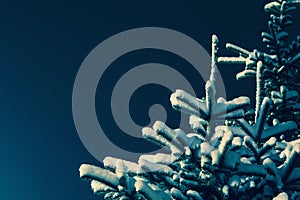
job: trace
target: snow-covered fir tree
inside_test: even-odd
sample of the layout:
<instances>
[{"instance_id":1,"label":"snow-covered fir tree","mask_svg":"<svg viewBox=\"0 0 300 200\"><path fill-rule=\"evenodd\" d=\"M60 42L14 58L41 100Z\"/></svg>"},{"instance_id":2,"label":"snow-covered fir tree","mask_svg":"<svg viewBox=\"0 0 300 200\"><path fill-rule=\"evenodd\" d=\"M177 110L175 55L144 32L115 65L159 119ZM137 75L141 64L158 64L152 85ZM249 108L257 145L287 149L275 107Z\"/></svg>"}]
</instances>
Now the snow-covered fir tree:
<instances>
[{"instance_id":1,"label":"snow-covered fir tree","mask_svg":"<svg viewBox=\"0 0 300 200\"><path fill-rule=\"evenodd\" d=\"M172 129L162 122L158 121L151 127L147 127L142 130L144 138L160 146L168 148L170 154L142 155L136 163L110 157L103 159L104 167L100 167L84 164L79 168L81 178L91 181L91 187L95 194L104 194L105 199L177 200L242 199L272 199L277 200L300 199L300 164L299 160L300 148L299 130L300 124L300 101L299 97L300 89L300 35L294 39L289 37L286 27L292 24L291 11L295 10L300 1L278 0L267 4L264 8L270 17L268 24L268 31L262 33L262 42L267 46L268 52L249 51L232 44L226 44L227 49L232 50L237 53L237 57L219 57L217 36L212 35L212 51L211 74L205 86L206 96L197 98L182 90L176 90L170 97L173 108L190 116L189 121L194 133L186 133L180 129ZM251 76L256 77L256 92L255 107L251 108L250 99L246 97L241 97L228 101L223 98L216 98L215 81L215 76L218 66L224 64L244 64L245 70L237 74L237 80Z\"/></svg>"}]
</instances>

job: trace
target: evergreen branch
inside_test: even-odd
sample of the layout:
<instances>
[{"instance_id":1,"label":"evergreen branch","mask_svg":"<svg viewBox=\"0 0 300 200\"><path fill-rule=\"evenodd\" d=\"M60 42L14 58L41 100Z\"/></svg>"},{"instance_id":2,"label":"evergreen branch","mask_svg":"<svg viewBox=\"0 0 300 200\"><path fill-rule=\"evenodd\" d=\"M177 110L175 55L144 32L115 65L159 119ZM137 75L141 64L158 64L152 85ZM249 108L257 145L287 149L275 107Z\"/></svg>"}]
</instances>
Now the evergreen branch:
<instances>
[{"instance_id":1,"label":"evergreen branch","mask_svg":"<svg viewBox=\"0 0 300 200\"><path fill-rule=\"evenodd\" d=\"M297 130L297 124L295 122L291 121L286 121L288 122L284 122L276 126L269 128L265 130L264 131L261 137L262 140L265 140L271 137L276 137L281 135L282 134L289 133L293 132Z\"/></svg>"},{"instance_id":2,"label":"evergreen branch","mask_svg":"<svg viewBox=\"0 0 300 200\"><path fill-rule=\"evenodd\" d=\"M172 200L171 196L163 191L164 190L156 189L156 190L151 188L148 184L148 183L142 180L137 180L135 184L136 190L138 192L144 196L148 200L154 200L152 199L159 200Z\"/></svg>"},{"instance_id":3,"label":"evergreen branch","mask_svg":"<svg viewBox=\"0 0 300 200\"><path fill-rule=\"evenodd\" d=\"M300 152L300 144L295 144L293 147L293 148L289 157L286 158L286 161L280 169L280 171L282 179L284 182L287 181L292 170L293 170L296 159L298 156Z\"/></svg>"},{"instance_id":4,"label":"evergreen branch","mask_svg":"<svg viewBox=\"0 0 300 200\"><path fill-rule=\"evenodd\" d=\"M253 139L254 139L255 135L256 137L255 132L255 127L252 126L248 124L248 122L244 119L243 118L241 119L236 120L236 121L245 132L245 133Z\"/></svg>"},{"instance_id":5,"label":"evergreen branch","mask_svg":"<svg viewBox=\"0 0 300 200\"><path fill-rule=\"evenodd\" d=\"M259 110L262 102L263 94L263 88L262 71L263 65L261 61L260 60L257 64L256 79L256 99L255 116L255 122L257 122L259 113Z\"/></svg>"},{"instance_id":6,"label":"evergreen branch","mask_svg":"<svg viewBox=\"0 0 300 200\"><path fill-rule=\"evenodd\" d=\"M246 63L246 59L243 57L219 57L218 60L217 60L219 64L244 64Z\"/></svg>"},{"instance_id":7,"label":"evergreen branch","mask_svg":"<svg viewBox=\"0 0 300 200\"><path fill-rule=\"evenodd\" d=\"M143 131L143 137L147 140L151 141L158 145L162 147L167 147L171 150L172 154L179 155L183 154L181 146L175 141L169 141L168 139L154 131L153 129L149 128L143 128L142 133Z\"/></svg>"},{"instance_id":8,"label":"evergreen branch","mask_svg":"<svg viewBox=\"0 0 300 200\"><path fill-rule=\"evenodd\" d=\"M112 192L117 192L117 190L112 187L109 186L97 181L93 180L91 182L91 187L94 193L97 194Z\"/></svg>"},{"instance_id":9,"label":"evergreen branch","mask_svg":"<svg viewBox=\"0 0 300 200\"><path fill-rule=\"evenodd\" d=\"M261 107L256 116L256 125L255 123L256 129L256 136L255 140L258 141L260 140L262 135L265 124L268 114L268 112L270 109L272 102L268 97L265 97L262 102L262 103Z\"/></svg>"},{"instance_id":10,"label":"evergreen branch","mask_svg":"<svg viewBox=\"0 0 300 200\"><path fill-rule=\"evenodd\" d=\"M187 192L187 196L190 198L191 198L195 200L203 200L203 199L198 192L192 190L188 190Z\"/></svg>"},{"instance_id":11,"label":"evergreen branch","mask_svg":"<svg viewBox=\"0 0 300 200\"><path fill-rule=\"evenodd\" d=\"M174 199L183 200L188 200L188 197L187 197L179 190L175 188L172 188L171 191L172 196Z\"/></svg>"},{"instance_id":12,"label":"evergreen branch","mask_svg":"<svg viewBox=\"0 0 300 200\"><path fill-rule=\"evenodd\" d=\"M243 175L247 175L254 176L252 175L258 176L265 177L267 173L266 172L266 171L263 166L256 164L245 164L241 163L238 167L237 175L238 174Z\"/></svg>"},{"instance_id":13,"label":"evergreen branch","mask_svg":"<svg viewBox=\"0 0 300 200\"><path fill-rule=\"evenodd\" d=\"M206 99L207 116L211 116L212 114L215 102L215 89L213 83L214 82L208 81L207 81L205 86L206 92L206 96L205 101Z\"/></svg>"},{"instance_id":14,"label":"evergreen branch","mask_svg":"<svg viewBox=\"0 0 300 200\"><path fill-rule=\"evenodd\" d=\"M252 153L254 157L255 157L257 161L259 161L258 154L258 147L255 142L251 137L247 136L245 136L244 139L244 145L249 148L249 149Z\"/></svg>"},{"instance_id":15,"label":"evergreen branch","mask_svg":"<svg viewBox=\"0 0 300 200\"><path fill-rule=\"evenodd\" d=\"M274 137L272 137L263 145L264 146L260 148L258 152L258 158L260 158L266 153L273 148L276 144L276 138Z\"/></svg>"},{"instance_id":16,"label":"evergreen branch","mask_svg":"<svg viewBox=\"0 0 300 200\"><path fill-rule=\"evenodd\" d=\"M86 164L82 164L80 167L79 172L80 170L80 178L85 179L91 180L95 180L104 184L115 189L117 189L119 184L119 180L117 176L114 173L102 168L91 165Z\"/></svg>"},{"instance_id":17,"label":"evergreen branch","mask_svg":"<svg viewBox=\"0 0 300 200\"><path fill-rule=\"evenodd\" d=\"M245 70L241 72L236 75L236 79L238 80L242 80L240 79L251 77L256 76L256 71L252 70Z\"/></svg>"},{"instance_id":18,"label":"evergreen branch","mask_svg":"<svg viewBox=\"0 0 300 200\"><path fill-rule=\"evenodd\" d=\"M218 45L219 41L217 36L215 35L213 35L212 38L212 50L211 67L211 71L209 80L211 81L213 85L215 84L215 80L217 71L217 64L218 56L217 58L218 49Z\"/></svg>"},{"instance_id":19,"label":"evergreen branch","mask_svg":"<svg viewBox=\"0 0 300 200\"><path fill-rule=\"evenodd\" d=\"M279 190L283 188L282 187L285 185L282 182L282 180L278 169L274 162L269 158L267 158L263 161L263 165L268 172L273 176L275 177L274 182L274 183Z\"/></svg>"},{"instance_id":20,"label":"evergreen branch","mask_svg":"<svg viewBox=\"0 0 300 200\"><path fill-rule=\"evenodd\" d=\"M115 172L117 169L117 164L120 160L122 161L122 165L124 165L123 169L122 170L126 172L128 174L132 176L143 173L145 173L136 163L119 159L117 158L110 157L106 157L103 161L104 167L109 170L113 172Z\"/></svg>"},{"instance_id":21,"label":"evergreen branch","mask_svg":"<svg viewBox=\"0 0 300 200\"><path fill-rule=\"evenodd\" d=\"M245 57L243 58L247 58L250 54L250 52L236 45L229 43L227 43L226 46L227 49L230 50L234 51L240 54L240 56Z\"/></svg>"}]
</instances>

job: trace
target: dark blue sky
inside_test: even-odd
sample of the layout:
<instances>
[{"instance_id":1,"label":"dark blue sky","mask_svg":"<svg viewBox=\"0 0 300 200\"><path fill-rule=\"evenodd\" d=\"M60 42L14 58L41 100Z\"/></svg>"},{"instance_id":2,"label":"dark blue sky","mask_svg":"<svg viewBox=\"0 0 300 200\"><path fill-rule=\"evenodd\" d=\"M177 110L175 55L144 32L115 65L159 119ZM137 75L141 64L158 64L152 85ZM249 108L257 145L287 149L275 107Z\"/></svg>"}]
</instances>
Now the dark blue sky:
<instances>
[{"instance_id":1,"label":"dark blue sky","mask_svg":"<svg viewBox=\"0 0 300 200\"><path fill-rule=\"evenodd\" d=\"M229 41L234 42L251 50L255 48L262 48L261 42L257 43L261 31L266 29L267 16L263 11L263 5L266 1L182 1L177 0L169 1L124 1L120 0L104 1L71 1L67 0L57 1L32 1L1 1L0 6L0 105L1 160L0 199L49 200L58 199L69 200L77 200L97 199L92 193L88 183L79 180L78 169L81 163L100 164L88 152L82 144L77 134L72 117L72 89L76 74L83 60L92 49L102 41L115 34L128 29L149 26L155 26L173 29L189 35L197 41L210 53L210 39L213 32L219 36L222 45ZM247 94L254 95L253 85L247 86L255 82L242 81L237 84L234 79L236 73L242 69L238 66L224 66L220 68L229 98ZM231 53L223 50L222 55ZM131 62L128 58L126 62Z\"/></svg>"}]
</instances>

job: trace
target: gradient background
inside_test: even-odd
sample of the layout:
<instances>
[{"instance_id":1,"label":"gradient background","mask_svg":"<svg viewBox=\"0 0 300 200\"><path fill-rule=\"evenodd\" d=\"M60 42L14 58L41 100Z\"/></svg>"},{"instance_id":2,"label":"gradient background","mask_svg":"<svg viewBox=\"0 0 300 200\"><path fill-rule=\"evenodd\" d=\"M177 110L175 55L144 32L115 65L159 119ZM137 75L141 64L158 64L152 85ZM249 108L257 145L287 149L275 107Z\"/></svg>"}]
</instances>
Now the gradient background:
<instances>
[{"instance_id":1,"label":"gradient background","mask_svg":"<svg viewBox=\"0 0 300 200\"><path fill-rule=\"evenodd\" d=\"M77 200L100 199L93 195L88 183L79 179L78 169L81 163L91 163L97 165L101 164L90 155L81 142L77 134L73 121L71 100L73 83L77 72L83 60L94 47L107 38L115 34L128 29L147 26L155 26L173 29L186 34L195 39L210 53L210 34L217 33L221 41L220 45L224 46L226 42L232 42L251 50L255 48L264 49L259 40L261 31L266 30L267 15L263 11L263 6L266 1L207 1L203 4L199 1L161 1L157 0L149 1L97 1L89 0L83 1L55 0L37 1L30 0L24 1L4 1L0 3L0 100L0 134L1 158L0 199L49 200L58 199L67 200L72 199ZM254 80L235 81L235 73L241 71L242 66L220 66L227 93L228 99L241 95L254 95ZM124 65L134 62L130 57L122 61ZM174 59L161 57L161 63L168 62ZM231 53L221 48L222 55L230 55ZM293 26L295 30L299 27L299 23ZM199 89L204 86L199 84Z\"/></svg>"}]
</instances>

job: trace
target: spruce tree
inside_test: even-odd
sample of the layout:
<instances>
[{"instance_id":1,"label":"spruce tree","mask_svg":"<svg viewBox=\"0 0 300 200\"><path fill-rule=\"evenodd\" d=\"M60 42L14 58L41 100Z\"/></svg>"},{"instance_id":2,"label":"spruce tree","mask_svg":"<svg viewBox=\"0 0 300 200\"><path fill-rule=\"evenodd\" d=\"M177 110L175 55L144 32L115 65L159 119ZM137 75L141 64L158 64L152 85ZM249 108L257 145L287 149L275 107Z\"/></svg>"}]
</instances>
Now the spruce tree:
<instances>
[{"instance_id":1,"label":"spruce tree","mask_svg":"<svg viewBox=\"0 0 300 200\"><path fill-rule=\"evenodd\" d=\"M171 95L170 100L173 108L188 115L193 133L187 133L180 129L171 129L165 123L158 121L151 127L144 128L142 132L145 139L168 149L170 153L161 153L154 155L142 155L136 163L110 157L104 158L104 167L82 164L79 170L81 179L90 180L92 189L95 194L104 194L104 199L113 199L170 200L233 199L272 199L276 200L293 199L300 199L300 164L299 160L300 148L299 130L300 124L300 75L300 34L294 39L289 37L287 29L292 23L291 13L300 1L282 0L277 0L265 5L264 9L269 14L268 31L262 33L262 42L266 45L267 53L256 50L250 51L233 44L226 44L226 48L237 53L237 57L223 57L218 50L218 39L216 35L212 35L212 51L211 74L205 85L205 97L196 98L182 90L177 90ZM256 89L255 108L251 106L249 98L242 96L228 101L223 98L216 98L215 73L224 64L244 65L245 69L236 75L237 80L253 76L256 78Z\"/></svg>"}]
</instances>

